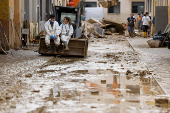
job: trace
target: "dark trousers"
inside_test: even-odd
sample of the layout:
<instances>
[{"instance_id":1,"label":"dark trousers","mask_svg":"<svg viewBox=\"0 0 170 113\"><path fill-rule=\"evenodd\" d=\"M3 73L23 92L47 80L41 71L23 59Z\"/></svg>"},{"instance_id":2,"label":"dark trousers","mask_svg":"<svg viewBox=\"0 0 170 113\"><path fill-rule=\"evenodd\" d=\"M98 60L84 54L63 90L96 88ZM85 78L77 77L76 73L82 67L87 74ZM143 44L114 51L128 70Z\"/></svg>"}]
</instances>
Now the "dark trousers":
<instances>
[{"instance_id":1,"label":"dark trousers","mask_svg":"<svg viewBox=\"0 0 170 113\"><path fill-rule=\"evenodd\" d=\"M143 25L143 32L148 32L149 26L147 25Z\"/></svg>"}]
</instances>

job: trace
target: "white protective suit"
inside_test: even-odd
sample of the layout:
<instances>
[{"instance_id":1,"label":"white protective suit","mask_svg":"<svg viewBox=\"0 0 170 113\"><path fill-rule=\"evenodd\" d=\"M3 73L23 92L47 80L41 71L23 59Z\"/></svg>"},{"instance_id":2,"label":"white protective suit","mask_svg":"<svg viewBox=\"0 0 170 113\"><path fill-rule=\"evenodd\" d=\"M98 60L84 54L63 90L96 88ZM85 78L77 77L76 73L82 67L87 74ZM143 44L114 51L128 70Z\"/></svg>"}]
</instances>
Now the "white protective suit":
<instances>
[{"instance_id":1,"label":"white protective suit","mask_svg":"<svg viewBox=\"0 0 170 113\"><path fill-rule=\"evenodd\" d=\"M59 38L60 31L60 27L57 21L54 21L53 26L53 28L50 23L50 19L45 23L44 27L45 25L45 29L47 33L47 34L45 38L45 41L46 45L50 45L50 36L57 36L58 34L58 38L53 40L55 41L54 42L56 46L59 46L60 44L60 36Z\"/></svg>"},{"instance_id":2,"label":"white protective suit","mask_svg":"<svg viewBox=\"0 0 170 113\"><path fill-rule=\"evenodd\" d=\"M67 46L68 44L70 39L73 33L73 26L68 24L64 24L64 23L60 25L61 38L62 42L66 41L67 42ZM66 36L66 35L68 31L68 36Z\"/></svg>"}]
</instances>

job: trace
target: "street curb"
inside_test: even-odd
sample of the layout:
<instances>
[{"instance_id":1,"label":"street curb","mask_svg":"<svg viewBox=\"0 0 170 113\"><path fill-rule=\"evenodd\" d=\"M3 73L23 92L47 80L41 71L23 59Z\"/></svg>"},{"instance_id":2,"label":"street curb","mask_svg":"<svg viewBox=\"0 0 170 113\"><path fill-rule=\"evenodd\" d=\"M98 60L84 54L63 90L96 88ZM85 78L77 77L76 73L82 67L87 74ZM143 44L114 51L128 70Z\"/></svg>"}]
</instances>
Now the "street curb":
<instances>
[{"instance_id":1,"label":"street curb","mask_svg":"<svg viewBox=\"0 0 170 113\"><path fill-rule=\"evenodd\" d=\"M153 74L152 76L159 86L165 95L166 95L166 93L161 86ZM129 44L129 48L130 46L132 48L134 52L137 52L134 48L130 42L128 37L126 37L127 40ZM139 57L139 54L138 55Z\"/></svg>"},{"instance_id":2,"label":"street curb","mask_svg":"<svg viewBox=\"0 0 170 113\"><path fill-rule=\"evenodd\" d=\"M131 44L128 37L126 37L126 41L127 40L129 44L129 48L130 46L133 50L133 51L137 52L136 51L132 45Z\"/></svg>"}]
</instances>

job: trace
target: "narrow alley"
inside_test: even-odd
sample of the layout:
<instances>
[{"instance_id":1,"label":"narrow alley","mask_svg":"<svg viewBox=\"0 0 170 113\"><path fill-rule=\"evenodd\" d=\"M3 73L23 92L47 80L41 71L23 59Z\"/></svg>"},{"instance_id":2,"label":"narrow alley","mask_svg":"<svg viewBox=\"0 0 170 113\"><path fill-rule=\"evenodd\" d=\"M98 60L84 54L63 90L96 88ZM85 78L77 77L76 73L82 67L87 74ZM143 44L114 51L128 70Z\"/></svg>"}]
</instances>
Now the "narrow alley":
<instances>
[{"instance_id":1,"label":"narrow alley","mask_svg":"<svg viewBox=\"0 0 170 113\"><path fill-rule=\"evenodd\" d=\"M0 34L0 112L3 113L170 113L170 92L169 88L170 84L170 56L170 24L170 0L131 0L127 1L119 0L113 0L109 1L103 0L95 1L87 0L29 0L0 0Z\"/></svg>"},{"instance_id":2,"label":"narrow alley","mask_svg":"<svg viewBox=\"0 0 170 113\"><path fill-rule=\"evenodd\" d=\"M167 112L169 108L168 97L166 97L164 91L157 82L157 81L152 75L154 74L143 61L141 61L139 53L136 52L130 47L128 42L124 36L120 35L103 39L90 39L89 44L88 56L86 58L64 57L48 57L40 56L32 50L26 51L33 54L26 59L16 58L6 62L7 66L2 64L3 69L1 71L2 76L1 79L1 112L30 112L34 113L59 112L105 112L109 113L113 111L119 113L143 112L148 111L156 113ZM15 61L20 59L24 68L20 68L20 63L16 65L10 65L11 61ZM26 54L24 50L19 50L18 56L22 57L21 53ZM34 56L38 57L34 61L30 60Z\"/></svg>"}]
</instances>

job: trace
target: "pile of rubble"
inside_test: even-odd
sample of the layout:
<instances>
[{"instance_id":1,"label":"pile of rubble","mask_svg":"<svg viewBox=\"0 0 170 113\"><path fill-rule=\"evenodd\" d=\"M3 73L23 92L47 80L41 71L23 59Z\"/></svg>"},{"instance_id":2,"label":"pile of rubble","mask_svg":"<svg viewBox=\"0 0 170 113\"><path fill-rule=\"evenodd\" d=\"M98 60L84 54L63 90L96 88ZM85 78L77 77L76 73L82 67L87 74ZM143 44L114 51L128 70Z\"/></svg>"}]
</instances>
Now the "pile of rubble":
<instances>
[{"instance_id":1,"label":"pile of rubble","mask_svg":"<svg viewBox=\"0 0 170 113\"><path fill-rule=\"evenodd\" d=\"M93 18L91 18L87 21L83 21L82 24L83 22L83 29L85 30L84 35L87 39L88 38L92 36L100 38L102 38L106 37L106 35L120 34L124 34L125 28L125 26L124 25L119 23L115 21L103 20L103 22L100 21Z\"/></svg>"}]
</instances>

